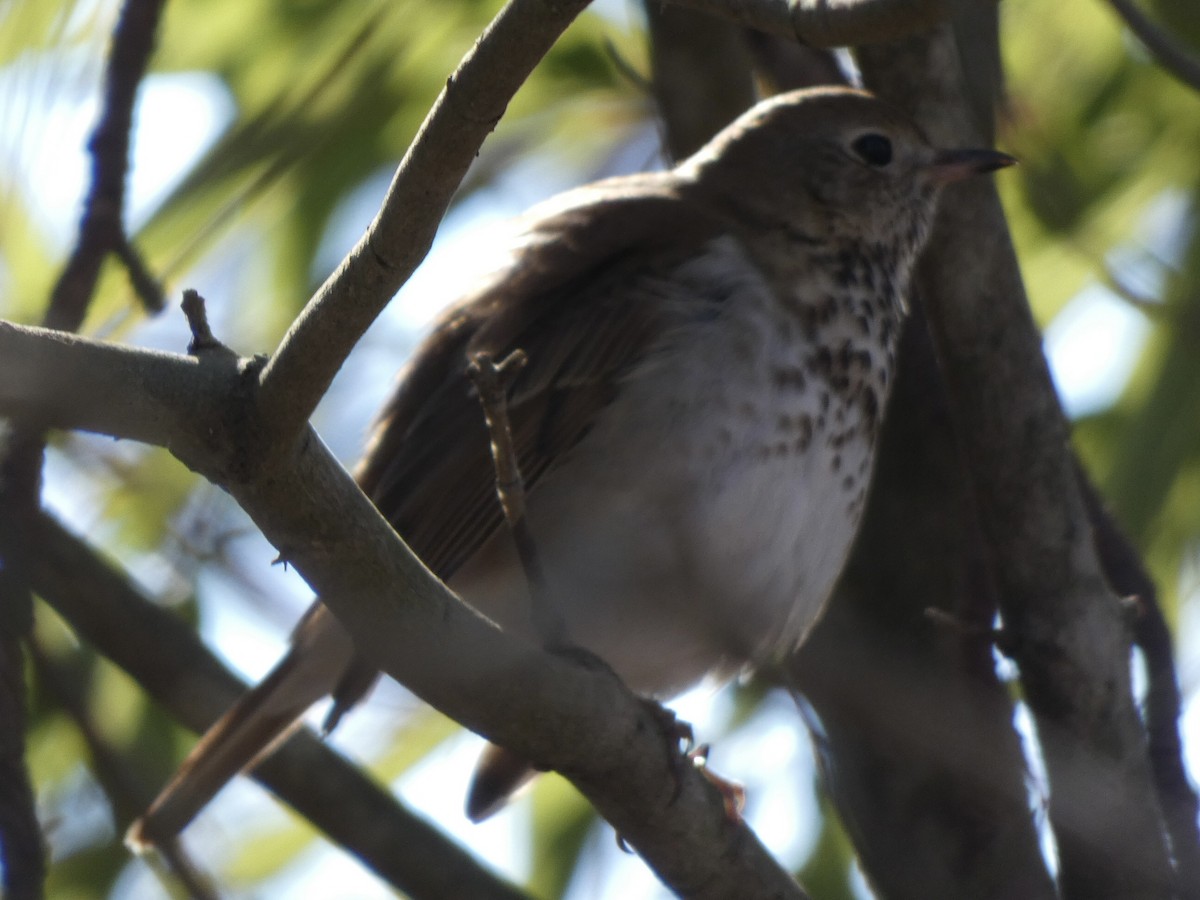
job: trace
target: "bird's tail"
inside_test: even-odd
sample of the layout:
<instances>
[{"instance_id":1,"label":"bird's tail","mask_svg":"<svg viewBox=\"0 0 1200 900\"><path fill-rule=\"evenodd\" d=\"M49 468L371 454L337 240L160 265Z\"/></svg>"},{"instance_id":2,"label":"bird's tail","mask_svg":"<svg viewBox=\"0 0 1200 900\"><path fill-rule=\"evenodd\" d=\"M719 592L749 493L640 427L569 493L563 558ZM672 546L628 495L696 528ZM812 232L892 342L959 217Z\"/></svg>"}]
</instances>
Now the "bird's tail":
<instances>
[{"instance_id":1,"label":"bird's tail","mask_svg":"<svg viewBox=\"0 0 1200 900\"><path fill-rule=\"evenodd\" d=\"M173 839L234 776L257 763L290 735L307 709L315 702L334 691L353 661L353 647L348 635L324 607L316 604L297 628L290 651L261 682L249 691L209 729L144 815L133 823L126 836L126 843L136 851Z\"/></svg>"},{"instance_id":2,"label":"bird's tail","mask_svg":"<svg viewBox=\"0 0 1200 900\"><path fill-rule=\"evenodd\" d=\"M480 823L503 808L516 792L536 776L537 771L528 761L513 752L494 744L489 743L485 748L476 766L468 792L466 804L466 813L471 822Z\"/></svg>"}]
</instances>

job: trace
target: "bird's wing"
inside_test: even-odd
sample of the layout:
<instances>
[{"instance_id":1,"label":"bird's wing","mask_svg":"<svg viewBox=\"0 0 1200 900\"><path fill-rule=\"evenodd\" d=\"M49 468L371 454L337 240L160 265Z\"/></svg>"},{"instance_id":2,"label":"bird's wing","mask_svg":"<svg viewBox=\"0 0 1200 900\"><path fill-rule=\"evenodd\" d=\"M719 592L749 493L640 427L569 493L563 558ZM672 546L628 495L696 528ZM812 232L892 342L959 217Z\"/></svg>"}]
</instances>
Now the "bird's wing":
<instances>
[{"instance_id":1,"label":"bird's wing","mask_svg":"<svg viewBox=\"0 0 1200 900\"><path fill-rule=\"evenodd\" d=\"M524 480L530 489L588 430L598 412L612 399L615 383L661 329L661 315L650 285L720 232L719 222L675 193L670 175L623 179L573 193L574 201L535 221L509 267L445 316L409 362L397 391L383 413L356 477L366 492L426 565L445 580L502 524L488 434L467 367L470 355L485 351L498 361L519 347L529 359L510 392L510 422ZM136 847L163 841L177 834L228 780L273 747L311 704L332 691L336 699L327 728L368 689L376 674L374 667L354 654L348 634L318 601L297 628L290 651L261 683L246 694L209 730L150 809L130 830L128 841Z\"/></svg>"},{"instance_id":2,"label":"bird's wing","mask_svg":"<svg viewBox=\"0 0 1200 900\"><path fill-rule=\"evenodd\" d=\"M541 476L589 430L598 412L610 402L623 372L640 357L665 324L654 284L717 233L716 221L663 188L655 187L570 207L538 222L505 274L449 313L414 358L394 398L381 415L374 439L357 475L361 485L417 555L438 575L447 580L502 523L489 440L479 401L467 372L468 357L484 351L498 361L520 348L529 359L510 391L509 418L525 488L533 490Z\"/></svg>"}]
</instances>

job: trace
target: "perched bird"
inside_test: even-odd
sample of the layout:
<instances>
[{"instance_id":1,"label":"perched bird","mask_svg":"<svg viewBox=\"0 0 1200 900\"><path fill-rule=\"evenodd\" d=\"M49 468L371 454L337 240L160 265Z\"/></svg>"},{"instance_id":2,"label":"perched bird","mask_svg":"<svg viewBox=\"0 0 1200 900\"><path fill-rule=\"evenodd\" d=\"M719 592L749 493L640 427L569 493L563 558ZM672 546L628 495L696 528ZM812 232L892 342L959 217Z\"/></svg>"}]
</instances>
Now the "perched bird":
<instances>
[{"instance_id":1,"label":"perched bird","mask_svg":"<svg viewBox=\"0 0 1200 900\"><path fill-rule=\"evenodd\" d=\"M665 699L709 675L724 676L795 650L817 619L842 567L862 514L915 259L929 231L939 189L948 182L1008 165L1015 160L992 150L935 150L905 115L862 91L833 88L788 93L760 103L671 171L605 180L564 194L534 209L507 266L446 313L409 363L357 473L360 484L416 553L467 602L508 630L531 636L529 589L497 502L488 434L466 365L480 351L500 360L519 347L529 359L509 391L509 413L519 464L529 490L527 521L544 574L544 587L572 642L605 660L635 692ZM133 843L162 841L179 831L220 787L287 730L311 703L332 692L330 725L366 691L376 676L331 613L317 601L300 624L286 657L204 737L131 835ZM489 814L529 770L517 757L495 748L486 755L467 806L473 819Z\"/></svg>"}]
</instances>

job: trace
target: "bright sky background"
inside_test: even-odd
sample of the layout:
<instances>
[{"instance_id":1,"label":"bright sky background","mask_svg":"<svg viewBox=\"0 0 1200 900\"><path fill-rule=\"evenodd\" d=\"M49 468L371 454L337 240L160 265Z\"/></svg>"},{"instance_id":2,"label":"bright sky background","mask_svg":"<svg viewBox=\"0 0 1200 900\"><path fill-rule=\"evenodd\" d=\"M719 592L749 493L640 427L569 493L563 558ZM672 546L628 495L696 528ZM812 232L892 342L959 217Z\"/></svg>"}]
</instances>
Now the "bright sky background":
<instances>
[{"instance_id":1,"label":"bright sky background","mask_svg":"<svg viewBox=\"0 0 1200 900\"><path fill-rule=\"evenodd\" d=\"M475 270L489 267L503 222L545 194L565 187L570 174L538 165L537 179L521 168L481 196L463 204L447 222L430 257L363 346L370 365L398 366L393 349L461 290ZM713 749L713 768L747 784L750 820L775 852L789 860L801 860L815 838L811 788L812 751L795 727L795 709L783 697L770 699L748 729ZM66 249L73 237L89 165L82 151L97 111L95 90L52 93L53 102L23 121L24 134L37 136L36 153L13 144L13 107L4 105L28 73L19 64L0 73L0 164L19 173L14 180L38 201L39 224ZM136 225L233 117L232 104L215 79L200 75L155 75L145 81L139 107L131 185L131 222ZM1076 416L1108 405L1125 384L1148 329L1141 314L1100 284L1092 284L1072 300L1046 331L1046 346L1054 376L1067 409ZM444 753L413 770L395 786L403 799L501 870L522 878L529 849L513 824L529 814L521 805L483 826L469 825L460 811L466 779L480 744L477 738L452 739ZM283 646L285 629L274 618L253 617L220 603L208 603L204 622L207 639L218 640L233 665L252 678L262 674ZM389 897L393 895L340 852L320 850L307 855L279 881L279 895L293 897ZM247 819L286 822L275 803L242 778L189 831L189 840L208 854L236 851L237 833ZM581 873L573 899L667 896L640 862L619 852L609 831L595 838L605 854L595 871ZM373 212L383 184L371 182L338 213L321 262L330 267ZM348 721L333 741L354 755L387 717L412 705L398 689L385 689L373 708ZM298 612L310 594L298 578L266 565L274 553L258 538L241 547L262 573L257 588L283 596ZM671 705L702 734L730 714L728 699L700 688ZM52 461L47 487L49 503L72 519L80 504L80 480L60 461ZM185 328L174 308L134 337L159 345L183 345ZM141 865L129 867L125 897L155 896L160 887ZM1147 242L1160 243L1165 222L1178 224L1180 212L1166 209L1147 223ZM199 588L202 595L216 598L238 589L213 572ZM363 424L387 387L381 383L378 396L356 396L354 416ZM343 458L353 457L362 432L353 429L333 441ZM1189 739L1200 729L1200 710L1190 702L1185 719ZM1194 636L1196 615L1193 604L1184 608L1184 627ZM1189 740L1191 770L1197 771L1196 740Z\"/></svg>"}]
</instances>

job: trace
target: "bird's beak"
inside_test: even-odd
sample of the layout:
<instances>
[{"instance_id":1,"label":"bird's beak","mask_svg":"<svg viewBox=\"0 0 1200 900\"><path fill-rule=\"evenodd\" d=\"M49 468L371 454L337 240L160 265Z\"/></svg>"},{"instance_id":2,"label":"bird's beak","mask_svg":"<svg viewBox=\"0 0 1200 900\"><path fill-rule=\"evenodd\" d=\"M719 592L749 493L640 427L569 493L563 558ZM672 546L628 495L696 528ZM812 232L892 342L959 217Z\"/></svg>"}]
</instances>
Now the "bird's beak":
<instances>
[{"instance_id":1,"label":"bird's beak","mask_svg":"<svg viewBox=\"0 0 1200 900\"><path fill-rule=\"evenodd\" d=\"M928 167L932 180L939 184L946 184L978 174L987 173L1016 164L1018 160L1014 157L998 151L987 149L958 149L939 152Z\"/></svg>"}]
</instances>

